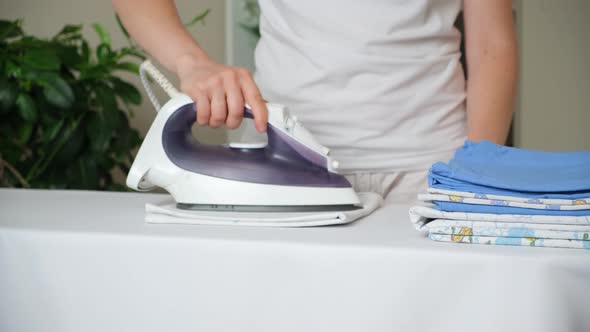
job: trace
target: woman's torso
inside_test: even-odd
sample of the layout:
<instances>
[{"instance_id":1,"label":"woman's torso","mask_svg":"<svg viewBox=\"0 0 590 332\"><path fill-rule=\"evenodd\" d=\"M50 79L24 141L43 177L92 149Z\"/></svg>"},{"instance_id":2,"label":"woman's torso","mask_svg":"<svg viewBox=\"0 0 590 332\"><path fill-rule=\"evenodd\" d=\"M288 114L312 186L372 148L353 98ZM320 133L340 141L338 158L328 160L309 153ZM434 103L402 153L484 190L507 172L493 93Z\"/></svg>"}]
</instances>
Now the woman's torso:
<instances>
[{"instance_id":1,"label":"woman's torso","mask_svg":"<svg viewBox=\"0 0 590 332\"><path fill-rule=\"evenodd\" d=\"M344 172L426 169L434 161L448 158L454 149L462 144L466 136L465 111L465 82L460 62L460 34L453 25L461 6L461 0L297 0L259 0L261 11L261 39L256 50L256 80L266 100L287 105L322 144L331 148L333 157L340 161Z\"/></svg>"}]
</instances>

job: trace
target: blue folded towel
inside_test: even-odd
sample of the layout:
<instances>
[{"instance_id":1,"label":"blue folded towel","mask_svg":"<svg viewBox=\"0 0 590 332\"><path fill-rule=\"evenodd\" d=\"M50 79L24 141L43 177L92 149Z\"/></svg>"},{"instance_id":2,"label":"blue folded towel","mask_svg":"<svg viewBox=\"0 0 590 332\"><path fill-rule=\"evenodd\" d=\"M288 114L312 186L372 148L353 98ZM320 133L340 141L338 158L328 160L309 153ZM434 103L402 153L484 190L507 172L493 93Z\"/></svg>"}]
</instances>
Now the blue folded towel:
<instances>
[{"instance_id":1,"label":"blue folded towel","mask_svg":"<svg viewBox=\"0 0 590 332\"><path fill-rule=\"evenodd\" d=\"M562 152L545 152L520 149L502 146L485 141L475 143L467 141L462 148L458 149L452 160L447 164L441 162L433 164L429 176L429 185L434 188L485 194L493 194L535 198L555 198L572 199L590 197L590 151Z\"/></svg>"},{"instance_id":2,"label":"blue folded towel","mask_svg":"<svg viewBox=\"0 0 590 332\"><path fill-rule=\"evenodd\" d=\"M590 216L590 210L560 210L540 209L536 209L516 207L495 205L484 205L460 203L456 202L432 201L435 205L434 208L441 211L458 212L483 213L498 214L529 215L565 216Z\"/></svg>"}]
</instances>

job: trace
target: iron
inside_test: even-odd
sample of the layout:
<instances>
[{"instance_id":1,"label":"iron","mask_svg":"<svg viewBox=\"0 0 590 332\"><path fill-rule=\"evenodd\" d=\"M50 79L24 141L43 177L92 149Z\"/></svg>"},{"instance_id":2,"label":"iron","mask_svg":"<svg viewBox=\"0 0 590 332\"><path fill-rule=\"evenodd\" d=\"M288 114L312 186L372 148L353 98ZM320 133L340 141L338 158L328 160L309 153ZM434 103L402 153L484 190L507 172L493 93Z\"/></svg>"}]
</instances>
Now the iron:
<instances>
[{"instance_id":1,"label":"iron","mask_svg":"<svg viewBox=\"0 0 590 332\"><path fill-rule=\"evenodd\" d=\"M141 65L141 77L150 98L159 111L144 140L130 169L127 179L127 186L137 191L147 191L159 187L170 193L180 209L250 211L341 211L359 208L360 200L345 177L337 173L338 163L330 157L328 148L321 145L283 105L267 103L268 113L267 144L238 144L206 145L193 138L191 130L196 118L195 104L189 97L178 92L150 62ZM172 97L162 108L148 86L147 73ZM251 109L247 104L244 110L244 118L254 118Z\"/></svg>"}]
</instances>

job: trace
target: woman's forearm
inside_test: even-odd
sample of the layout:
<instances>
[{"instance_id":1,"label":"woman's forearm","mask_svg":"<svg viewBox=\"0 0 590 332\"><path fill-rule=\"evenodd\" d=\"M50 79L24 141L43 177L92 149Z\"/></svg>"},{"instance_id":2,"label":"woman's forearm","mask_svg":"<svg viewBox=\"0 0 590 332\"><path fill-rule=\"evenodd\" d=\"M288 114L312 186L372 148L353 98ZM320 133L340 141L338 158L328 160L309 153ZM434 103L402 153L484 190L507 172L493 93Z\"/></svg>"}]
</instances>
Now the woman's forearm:
<instances>
[{"instance_id":1,"label":"woman's forearm","mask_svg":"<svg viewBox=\"0 0 590 332\"><path fill-rule=\"evenodd\" d=\"M517 48L514 25L510 0L481 1L477 0L464 0L464 10L466 37L466 53L468 68L467 95L467 112L468 138L473 141L488 140L500 144L504 144L508 134L512 117L516 92L517 70Z\"/></svg>"},{"instance_id":2,"label":"woman's forearm","mask_svg":"<svg viewBox=\"0 0 590 332\"><path fill-rule=\"evenodd\" d=\"M473 141L487 140L504 145L509 131L513 113L516 85L516 56L514 50L497 50L483 56L477 66L470 71L467 86L467 104L468 138Z\"/></svg>"},{"instance_id":3,"label":"woman's forearm","mask_svg":"<svg viewBox=\"0 0 590 332\"><path fill-rule=\"evenodd\" d=\"M240 126L243 116L245 103L249 104L254 114L254 120L257 130L262 132L266 130L268 115L265 103L251 74L247 69L220 64L213 62L199 46L185 28L180 20L173 0L113 0L113 4L123 23L130 34L142 47L168 69L175 73L179 78L181 91L193 100L198 110L196 119L199 124L214 127L225 125L230 129L234 129Z\"/></svg>"},{"instance_id":4,"label":"woman's forearm","mask_svg":"<svg viewBox=\"0 0 590 332\"><path fill-rule=\"evenodd\" d=\"M173 0L113 0L113 5L121 20L133 39L164 66L178 75L177 65L185 58L208 60L207 56L183 25L179 17Z\"/></svg>"}]
</instances>

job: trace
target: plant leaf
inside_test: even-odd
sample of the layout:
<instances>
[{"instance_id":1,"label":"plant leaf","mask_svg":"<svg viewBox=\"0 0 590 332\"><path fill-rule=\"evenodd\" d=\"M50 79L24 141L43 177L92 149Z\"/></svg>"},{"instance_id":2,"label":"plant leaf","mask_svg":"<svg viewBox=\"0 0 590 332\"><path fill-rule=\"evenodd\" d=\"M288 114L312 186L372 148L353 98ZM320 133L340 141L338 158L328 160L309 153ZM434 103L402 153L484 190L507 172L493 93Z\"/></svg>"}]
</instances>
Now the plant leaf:
<instances>
[{"instance_id":1,"label":"plant leaf","mask_svg":"<svg viewBox=\"0 0 590 332\"><path fill-rule=\"evenodd\" d=\"M66 37L70 35L79 35L83 27L84 26L80 24L78 25L65 25L60 32L58 32L54 38Z\"/></svg>"},{"instance_id":2,"label":"plant leaf","mask_svg":"<svg viewBox=\"0 0 590 332\"><path fill-rule=\"evenodd\" d=\"M20 26L21 22L18 20L14 21L0 20L0 41L2 41L6 39L15 37L19 36L23 34L23 32Z\"/></svg>"},{"instance_id":3,"label":"plant leaf","mask_svg":"<svg viewBox=\"0 0 590 332\"><path fill-rule=\"evenodd\" d=\"M21 157L23 152L21 148L12 140L1 139L0 142L0 157L5 160L12 164L16 164Z\"/></svg>"},{"instance_id":4,"label":"plant leaf","mask_svg":"<svg viewBox=\"0 0 590 332\"><path fill-rule=\"evenodd\" d=\"M23 71L22 75L23 79L31 81L36 84L42 86L50 84L57 78L59 78L59 76L56 72L27 67L23 67Z\"/></svg>"},{"instance_id":5,"label":"plant leaf","mask_svg":"<svg viewBox=\"0 0 590 332\"><path fill-rule=\"evenodd\" d=\"M117 69L118 69L130 72L135 74L139 73L139 65L136 64L131 62L119 62L121 63L117 63L114 67Z\"/></svg>"},{"instance_id":6,"label":"plant leaf","mask_svg":"<svg viewBox=\"0 0 590 332\"><path fill-rule=\"evenodd\" d=\"M80 152L87 143L85 140L84 134L83 123L76 125L74 120L70 119L66 119L64 128L61 132L60 139L66 138L66 140L62 147L57 152L54 157L53 162L57 164L69 164L76 160ZM56 143L51 143L51 147Z\"/></svg>"},{"instance_id":7,"label":"plant leaf","mask_svg":"<svg viewBox=\"0 0 590 332\"><path fill-rule=\"evenodd\" d=\"M117 183L111 183L107 186L107 190L112 191L117 191L122 192L129 191L129 189L124 185Z\"/></svg>"},{"instance_id":8,"label":"plant leaf","mask_svg":"<svg viewBox=\"0 0 590 332\"><path fill-rule=\"evenodd\" d=\"M126 162L128 160L128 156L133 149L141 144L141 138L137 130L130 128L127 121L126 125L122 125L120 130L116 132L115 138L112 144L111 151L114 152L113 156L116 161L120 163ZM128 119L123 119L126 121Z\"/></svg>"},{"instance_id":9,"label":"plant leaf","mask_svg":"<svg viewBox=\"0 0 590 332\"><path fill-rule=\"evenodd\" d=\"M60 61L54 49L52 48L47 47L43 48L30 48L26 49L23 58L24 65L33 68L45 70L58 70L60 66Z\"/></svg>"},{"instance_id":10,"label":"plant leaf","mask_svg":"<svg viewBox=\"0 0 590 332\"><path fill-rule=\"evenodd\" d=\"M86 155L78 160L78 169L80 177L80 182L79 182L81 189L97 189L99 182L99 174L97 164L95 159L93 155Z\"/></svg>"},{"instance_id":11,"label":"plant leaf","mask_svg":"<svg viewBox=\"0 0 590 332\"><path fill-rule=\"evenodd\" d=\"M192 19L192 20L185 24L186 27L190 27L194 25L199 22L201 22L204 26L205 22L204 19L207 17L211 10L212 9L206 9L206 10Z\"/></svg>"},{"instance_id":12,"label":"plant leaf","mask_svg":"<svg viewBox=\"0 0 590 332\"><path fill-rule=\"evenodd\" d=\"M103 84L96 87L95 90L97 102L100 106L101 111L104 121L104 125L108 130L113 131L117 129L121 125L119 112L121 112L118 108L117 104L116 95L116 91L105 84Z\"/></svg>"},{"instance_id":13,"label":"plant leaf","mask_svg":"<svg viewBox=\"0 0 590 332\"><path fill-rule=\"evenodd\" d=\"M85 40L83 40L81 46L81 54L83 62L87 64L90 62L90 50L88 44Z\"/></svg>"},{"instance_id":14,"label":"plant leaf","mask_svg":"<svg viewBox=\"0 0 590 332\"><path fill-rule=\"evenodd\" d=\"M83 58L82 57L78 52L78 48L74 46L65 46L65 45L58 48L58 55L61 60L65 65L70 67L74 67L82 63L83 62Z\"/></svg>"},{"instance_id":15,"label":"plant leaf","mask_svg":"<svg viewBox=\"0 0 590 332\"><path fill-rule=\"evenodd\" d=\"M31 122L25 122L18 126L18 137L17 139L18 143L22 144L26 144L28 142L32 135L33 129L34 124Z\"/></svg>"},{"instance_id":16,"label":"plant leaf","mask_svg":"<svg viewBox=\"0 0 590 332\"><path fill-rule=\"evenodd\" d=\"M7 77L9 77L20 78L22 74L22 67L16 64L15 62L11 61L7 61L6 64L5 69L5 73Z\"/></svg>"},{"instance_id":17,"label":"plant leaf","mask_svg":"<svg viewBox=\"0 0 590 332\"><path fill-rule=\"evenodd\" d=\"M130 36L126 29L122 23L118 14L116 14L115 17L118 25L121 30L126 38L129 40L130 38Z\"/></svg>"},{"instance_id":18,"label":"plant leaf","mask_svg":"<svg viewBox=\"0 0 590 332\"><path fill-rule=\"evenodd\" d=\"M119 58L126 57L124 56L130 55L142 60L144 60L146 59L146 55L140 50L136 48L132 47L134 48L124 48L120 51L119 56Z\"/></svg>"},{"instance_id":19,"label":"plant leaf","mask_svg":"<svg viewBox=\"0 0 590 332\"><path fill-rule=\"evenodd\" d=\"M18 86L13 82L3 77L0 77L0 110L8 110L15 104L18 94Z\"/></svg>"},{"instance_id":20,"label":"plant leaf","mask_svg":"<svg viewBox=\"0 0 590 332\"><path fill-rule=\"evenodd\" d=\"M102 152L106 151L109 147L109 145L113 132L112 128L109 128L109 125L105 118L103 113L95 112L90 112L87 119L88 120L86 128L86 133L90 143L91 150L98 152Z\"/></svg>"},{"instance_id":21,"label":"plant leaf","mask_svg":"<svg viewBox=\"0 0 590 332\"><path fill-rule=\"evenodd\" d=\"M240 23L239 25L247 32L252 34L258 38L262 37L261 36L260 31L258 26L252 26L245 24Z\"/></svg>"},{"instance_id":22,"label":"plant leaf","mask_svg":"<svg viewBox=\"0 0 590 332\"><path fill-rule=\"evenodd\" d=\"M114 56L114 54L111 50L110 46L106 44L101 44L97 47L96 52L97 58L100 64L101 63L107 63L113 60Z\"/></svg>"},{"instance_id":23,"label":"plant leaf","mask_svg":"<svg viewBox=\"0 0 590 332\"><path fill-rule=\"evenodd\" d=\"M111 39L109 34L103 26L99 24L96 23L92 25L92 26L96 32L99 37L100 41L104 44L109 45L111 44Z\"/></svg>"},{"instance_id":24,"label":"plant leaf","mask_svg":"<svg viewBox=\"0 0 590 332\"><path fill-rule=\"evenodd\" d=\"M113 129L111 130L116 130L120 127L121 123L121 118L120 113L123 113L122 112L119 108L115 107L115 108L103 110L103 115L104 115L106 122L107 120L108 126Z\"/></svg>"},{"instance_id":25,"label":"plant leaf","mask_svg":"<svg viewBox=\"0 0 590 332\"><path fill-rule=\"evenodd\" d=\"M115 165L114 161L110 158L109 159L108 155L103 153L104 154L97 154L93 155L97 158L97 163L100 168L104 170L108 170L112 169Z\"/></svg>"},{"instance_id":26,"label":"plant leaf","mask_svg":"<svg viewBox=\"0 0 590 332\"><path fill-rule=\"evenodd\" d=\"M105 84L101 84L95 87L96 100L99 106L99 109L103 111L106 110L113 109L117 108L116 95L115 91Z\"/></svg>"},{"instance_id":27,"label":"plant leaf","mask_svg":"<svg viewBox=\"0 0 590 332\"><path fill-rule=\"evenodd\" d=\"M59 115L55 115L55 106L49 103L45 97L41 94L35 98L37 108L42 111L38 112L40 125L45 132L45 128L50 127L54 125L58 122L63 120L63 114ZM61 113L60 112L59 108L57 113Z\"/></svg>"},{"instance_id":28,"label":"plant leaf","mask_svg":"<svg viewBox=\"0 0 590 332\"><path fill-rule=\"evenodd\" d=\"M20 48L24 50L24 49L37 48L44 48L48 46L48 42L32 36L23 36L18 42Z\"/></svg>"},{"instance_id":29,"label":"plant leaf","mask_svg":"<svg viewBox=\"0 0 590 332\"><path fill-rule=\"evenodd\" d=\"M115 77L112 79L113 87L117 95L121 97L126 103L137 105L141 104L141 95L138 89L133 85L118 78Z\"/></svg>"},{"instance_id":30,"label":"plant leaf","mask_svg":"<svg viewBox=\"0 0 590 332\"><path fill-rule=\"evenodd\" d=\"M74 101L74 95L72 90L68 83L60 77L56 76L43 83L43 92L48 102L55 106L65 109L70 107Z\"/></svg>"},{"instance_id":31,"label":"plant leaf","mask_svg":"<svg viewBox=\"0 0 590 332\"><path fill-rule=\"evenodd\" d=\"M20 116L27 122L31 123L36 122L37 118L37 111L36 106L30 95L26 94L19 94L17 98L16 103L18 107Z\"/></svg>"},{"instance_id":32,"label":"plant leaf","mask_svg":"<svg viewBox=\"0 0 590 332\"><path fill-rule=\"evenodd\" d=\"M42 136L42 140L46 142L52 141L57 135L61 129L64 123L63 119L60 120L52 123L45 128Z\"/></svg>"}]
</instances>

